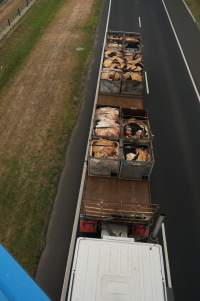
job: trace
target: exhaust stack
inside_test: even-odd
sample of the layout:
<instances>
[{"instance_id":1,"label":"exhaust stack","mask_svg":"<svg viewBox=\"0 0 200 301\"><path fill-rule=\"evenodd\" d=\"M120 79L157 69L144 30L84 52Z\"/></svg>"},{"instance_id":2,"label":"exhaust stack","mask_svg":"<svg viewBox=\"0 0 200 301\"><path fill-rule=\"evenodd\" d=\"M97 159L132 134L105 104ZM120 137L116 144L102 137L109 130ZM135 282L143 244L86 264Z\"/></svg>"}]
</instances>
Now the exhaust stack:
<instances>
[{"instance_id":1,"label":"exhaust stack","mask_svg":"<svg viewBox=\"0 0 200 301\"><path fill-rule=\"evenodd\" d=\"M152 232L151 237L152 240L156 240L158 236L160 230L163 222L164 222L165 218L165 215L164 214L160 214L155 224Z\"/></svg>"}]
</instances>

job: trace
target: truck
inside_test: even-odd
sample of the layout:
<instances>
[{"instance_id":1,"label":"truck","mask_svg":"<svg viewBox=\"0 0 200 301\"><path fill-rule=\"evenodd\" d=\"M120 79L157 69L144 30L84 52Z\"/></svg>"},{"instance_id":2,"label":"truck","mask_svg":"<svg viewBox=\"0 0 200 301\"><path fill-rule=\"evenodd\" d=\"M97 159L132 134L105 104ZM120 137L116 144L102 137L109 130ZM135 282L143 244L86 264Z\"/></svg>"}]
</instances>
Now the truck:
<instances>
[{"instance_id":1,"label":"truck","mask_svg":"<svg viewBox=\"0 0 200 301\"><path fill-rule=\"evenodd\" d=\"M159 206L151 201L150 184L149 178L154 164L154 160L152 143L153 137L144 100L144 83L143 50L141 37L139 33L121 32L108 32L104 45L102 61L96 95L86 158L77 208L78 216L78 227L74 224L76 236L76 247L72 236L61 299L61 301L113 301L170 301L174 300L169 268L166 245L165 232L160 232L165 216L159 213ZM45 294L7 251L0 245L0 300L27 301L25 300L51 301ZM163 255L162 241L163 241L165 259Z\"/></svg>"},{"instance_id":2,"label":"truck","mask_svg":"<svg viewBox=\"0 0 200 301\"><path fill-rule=\"evenodd\" d=\"M80 206L76 245L72 263L69 258L67 267L70 272L67 283L67 294L62 294L67 301L119 300L121 301L140 300L157 301L172 300L171 286L167 280L165 265L168 259L164 260L162 247L159 241L159 232L163 224L164 216L159 213L159 205L151 202L150 183L149 179L154 163L154 158L152 142L153 138L147 111L144 100L145 83L144 74L144 61L142 40L140 34L135 32L117 32L109 31L105 38L96 97L94 104L94 110L92 119L85 164L85 172L82 179L82 188L79 195Z\"/></svg>"}]
</instances>

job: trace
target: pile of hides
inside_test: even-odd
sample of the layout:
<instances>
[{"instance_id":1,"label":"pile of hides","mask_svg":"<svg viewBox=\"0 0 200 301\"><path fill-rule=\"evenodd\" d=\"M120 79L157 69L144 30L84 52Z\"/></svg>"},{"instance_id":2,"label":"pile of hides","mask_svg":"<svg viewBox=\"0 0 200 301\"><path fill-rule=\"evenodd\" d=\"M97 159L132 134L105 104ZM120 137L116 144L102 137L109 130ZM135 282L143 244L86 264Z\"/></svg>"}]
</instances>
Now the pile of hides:
<instances>
[{"instance_id":1,"label":"pile of hides","mask_svg":"<svg viewBox=\"0 0 200 301\"><path fill-rule=\"evenodd\" d=\"M119 143L115 141L111 141L106 139L101 139L97 140L94 140L92 143L90 154L92 156L97 159L108 158L113 159L117 159L119 155Z\"/></svg>"},{"instance_id":2,"label":"pile of hides","mask_svg":"<svg viewBox=\"0 0 200 301\"><path fill-rule=\"evenodd\" d=\"M112 41L121 42L121 44L124 38L122 34L111 32L113 33L109 33L108 37L110 41Z\"/></svg>"},{"instance_id":3,"label":"pile of hides","mask_svg":"<svg viewBox=\"0 0 200 301\"><path fill-rule=\"evenodd\" d=\"M122 49L123 46L121 42L111 41L107 43L107 47L109 48L113 48Z\"/></svg>"},{"instance_id":4,"label":"pile of hides","mask_svg":"<svg viewBox=\"0 0 200 301\"><path fill-rule=\"evenodd\" d=\"M129 118L128 120L124 121L124 125L123 128L124 132L124 136L127 138L134 138L138 140L143 138L148 139L149 137L149 133L147 125L144 121L139 120L135 118Z\"/></svg>"},{"instance_id":5,"label":"pile of hides","mask_svg":"<svg viewBox=\"0 0 200 301\"><path fill-rule=\"evenodd\" d=\"M137 53L131 52L127 50L125 52L124 50L124 55L126 66L126 71L128 71L141 72L143 69L142 61L142 57L141 53Z\"/></svg>"},{"instance_id":6,"label":"pile of hides","mask_svg":"<svg viewBox=\"0 0 200 301\"><path fill-rule=\"evenodd\" d=\"M141 43L140 38L132 35L130 34L131 35L126 35L124 39L125 47L130 48L138 49L139 50Z\"/></svg>"},{"instance_id":7,"label":"pile of hides","mask_svg":"<svg viewBox=\"0 0 200 301\"><path fill-rule=\"evenodd\" d=\"M117 33L113 32L108 34L108 41L109 41L107 45L108 45L111 47L116 46L114 47L118 47L118 48L123 46L125 48L131 48L137 50L139 50L141 45L141 41L139 36L134 34L129 34Z\"/></svg>"},{"instance_id":8,"label":"pile of hides","mask_svg":"<svg viewBox=\"0 0 200 301\"><path fill-rule=\"evenodd\" d=\"M129 147L124 146L124 151L125 159L128 161L149 161L151 159L148 147L144 146L137 146Z\"/></svg>"},{"instance_id":9,"label":"pile of hides","mask_svg":"<svg viewBox=\"0 0 200 301\"><path fill-rule=\"evenodd\" d=\"M138 72L125 72L123 75L123 79L128 80L136 81L138 82L142 82L142 74Z\"/></svg>"},{"instance_id":10,"label":"pile of hides","mask_svg":"<svg viewBox=\"0 0 200 301\"><path fill-rule=\"evenodd\" d=\"M121 79L121 72L117 71L118 70L103 69L101 73L101 79L104 80L108 80L113 81L113 80L117 81Z\"/></svg>"},{"instance_id":11,"label":"pile of hides","mask_svg":"<svg viewBox=\"0 0 200 301\"><path fill-rule=\"evenodd\" d=\"M131 43L140 44L140 39L138 37L131 35L126 35L124 39L125 39L125 42Z\"/></svg>"},{"instance_id":12,"label":"pile of hides","mask_svg":"<svg viewBox=\"0 0 200 301\"><path fill-rule=\"evenodd\" d=\"M120 50L115 49L111 48L112 49L108 48L105 52L103 64L103 67L113 69L118 69L123 70L125 67L125 60L123 56L123 52Z\"/></svg>"},{"instance_id":13,"label":"pile of hides","mask_svg":"<svg viewBox=\"0 0 200 301\"><path fill-rule=\"evenodd\" d=\"M97 136L98 136L110 138L119 138L120 133L119 118L119 109L111 107L101 107L96 110L95 121L96 119L95 134Z\"/></svg>"},{"instance_id":14,"label":"pile of hides","mask_svg":"<svg viewBox=\"0 0 200 301\"><path fill-rule=\"evenodd\" d=\"M104 54L103 69L101 75L101 79L108 80L121 80L119 79L129 80L141 83L143 79L142 74L143 70L142 57L142 53L137 50L140 45L140 39L131 35L124 37L114 33L110 34L108 43L107 43ZM137 44L136 49L128 48L130 43ZM126 47L122 42L123 38L125 43L127 43Z\"/></svg>"}]
</instances>

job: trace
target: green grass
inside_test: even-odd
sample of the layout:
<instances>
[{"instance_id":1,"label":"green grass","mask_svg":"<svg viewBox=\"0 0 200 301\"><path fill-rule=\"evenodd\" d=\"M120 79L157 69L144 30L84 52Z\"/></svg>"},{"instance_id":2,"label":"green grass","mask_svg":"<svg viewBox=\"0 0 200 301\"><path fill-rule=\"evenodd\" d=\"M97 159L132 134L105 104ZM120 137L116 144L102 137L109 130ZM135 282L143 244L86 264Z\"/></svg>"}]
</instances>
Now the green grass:
<instances>
[{"instance_id":1,"label":"green grass","mask_svg":"<svg viewBox=\"0 0 200 301\"><path fill-rule=\"evenodd\" d=\"M3 243L28 271L32 274L34 274L41 252L45 244L45 234L54 198L59 174L61 167L61 154L58 149L55 149L54 156L57 151L55 161L52 161L53 157L46 159L46 168L41 168L44 164L45 158L39 155L39 154L34 157L29 157L29 161L20 161L18 157L13 157L6 161L4 166L6 169L5 177L2 177L0 184L1 202L0 206L1 210L0 214L1 218L0 227L1 239Z\"/></svg>"},{"instance_id":2,"label":"green grass","mask_svg":"<svg viewBox=\"0 0 200 301\"><path fill-rule=\"evenodd\" d=\"M198 0L186 0L187 3L191 11L196 19L198 23L199 29L200 27L200 1Z\"/></svg>"},{"instance_id":3,"label":"green grass","mask_svg":"<svg viewBox=\"0 0 200 301\"><path fill-rule=\"evenodd\" d=\"M59 121L56 127L51 128L42 148L36 153L26 154L25 160L21 153L21 149L12 150L12 155L7 155L0 157L0 161L1 167L4 172L0 180L0 240L25 268L33 275L35 274L38 262L42 251L45 245L46 233L54 199L55 199L59 178L63 168L66 150L72 129L75 124L84 94L85 76L89 65L96 26L99 18L101 7L101 0L95 0L91 15L87 24L74 30L80 30L82 38L75 46L83 48L83 51L77 51L73 53L76 63L76 67L71 74L71 80L70 93L66 96L64 109L60 112ZM7 39L5 48L7 48L5 65L1 76L0 83L1 87L9 87L10 81L23 64L31 50L41 36L44 28L49 24L56 12L51 10L60 8L63 0L37 1L37 4L30 13L23 21L15 32ZM40 12L44 17L37 16L44 5L40 3L46 3L46 12ZM23 45L17 45L21 41ZM0 50L0 56L4 48ZM16 46L16 51L12 48Z\"/></svg>"},{"instance_id":4,"label":"green grass","mask_svg":"<svg viewBox=\"0 0 200 301\"><path fill-rule=\"evenodd\" d=\"M5 39L1 42L0 47L0 89L2 89L13 77L19 69L23 64L41 36L42 36L44 30L50 23L53 19L59 9L66 0L36 0L35 4L32 7L28 13L24 16L15 30Z\"/></svg>"}]
</instances>

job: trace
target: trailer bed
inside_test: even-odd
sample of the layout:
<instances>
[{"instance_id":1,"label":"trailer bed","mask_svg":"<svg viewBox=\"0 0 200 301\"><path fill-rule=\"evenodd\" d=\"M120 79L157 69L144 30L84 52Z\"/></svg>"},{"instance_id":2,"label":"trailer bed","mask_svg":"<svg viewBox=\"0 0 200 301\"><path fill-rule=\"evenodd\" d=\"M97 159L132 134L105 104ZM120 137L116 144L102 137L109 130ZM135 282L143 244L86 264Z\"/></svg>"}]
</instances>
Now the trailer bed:
<instances>
[{"instance_id":1,"label":"trailer bed","mask_svg":"<svg viewBox=\"0 0 200 301\"><path fill-rule=\"evenodd\" d=\"M142 181L130 180L124 180L116 178L103 177L87 176L85 182L85 188L83 198L84 203L88 200L99 200L97 201L104 200L110 202L115 202L126 201L126 200L130 203L150 204L150 191L149 184L147 180Z\"/></svg>"},{"instance_id":2,"label":"trailer bed","mask_svg":"<svg viewBox=\"0 0 200 301\"><path fill-rule=\"evenodd\" d=\"M144 101L142 98L123 96L104 95L100 95L98 99L98 103L96 104L100 105L117 106L123 108L129 108L144 109Z\"/></svg>"}]
</instances>

